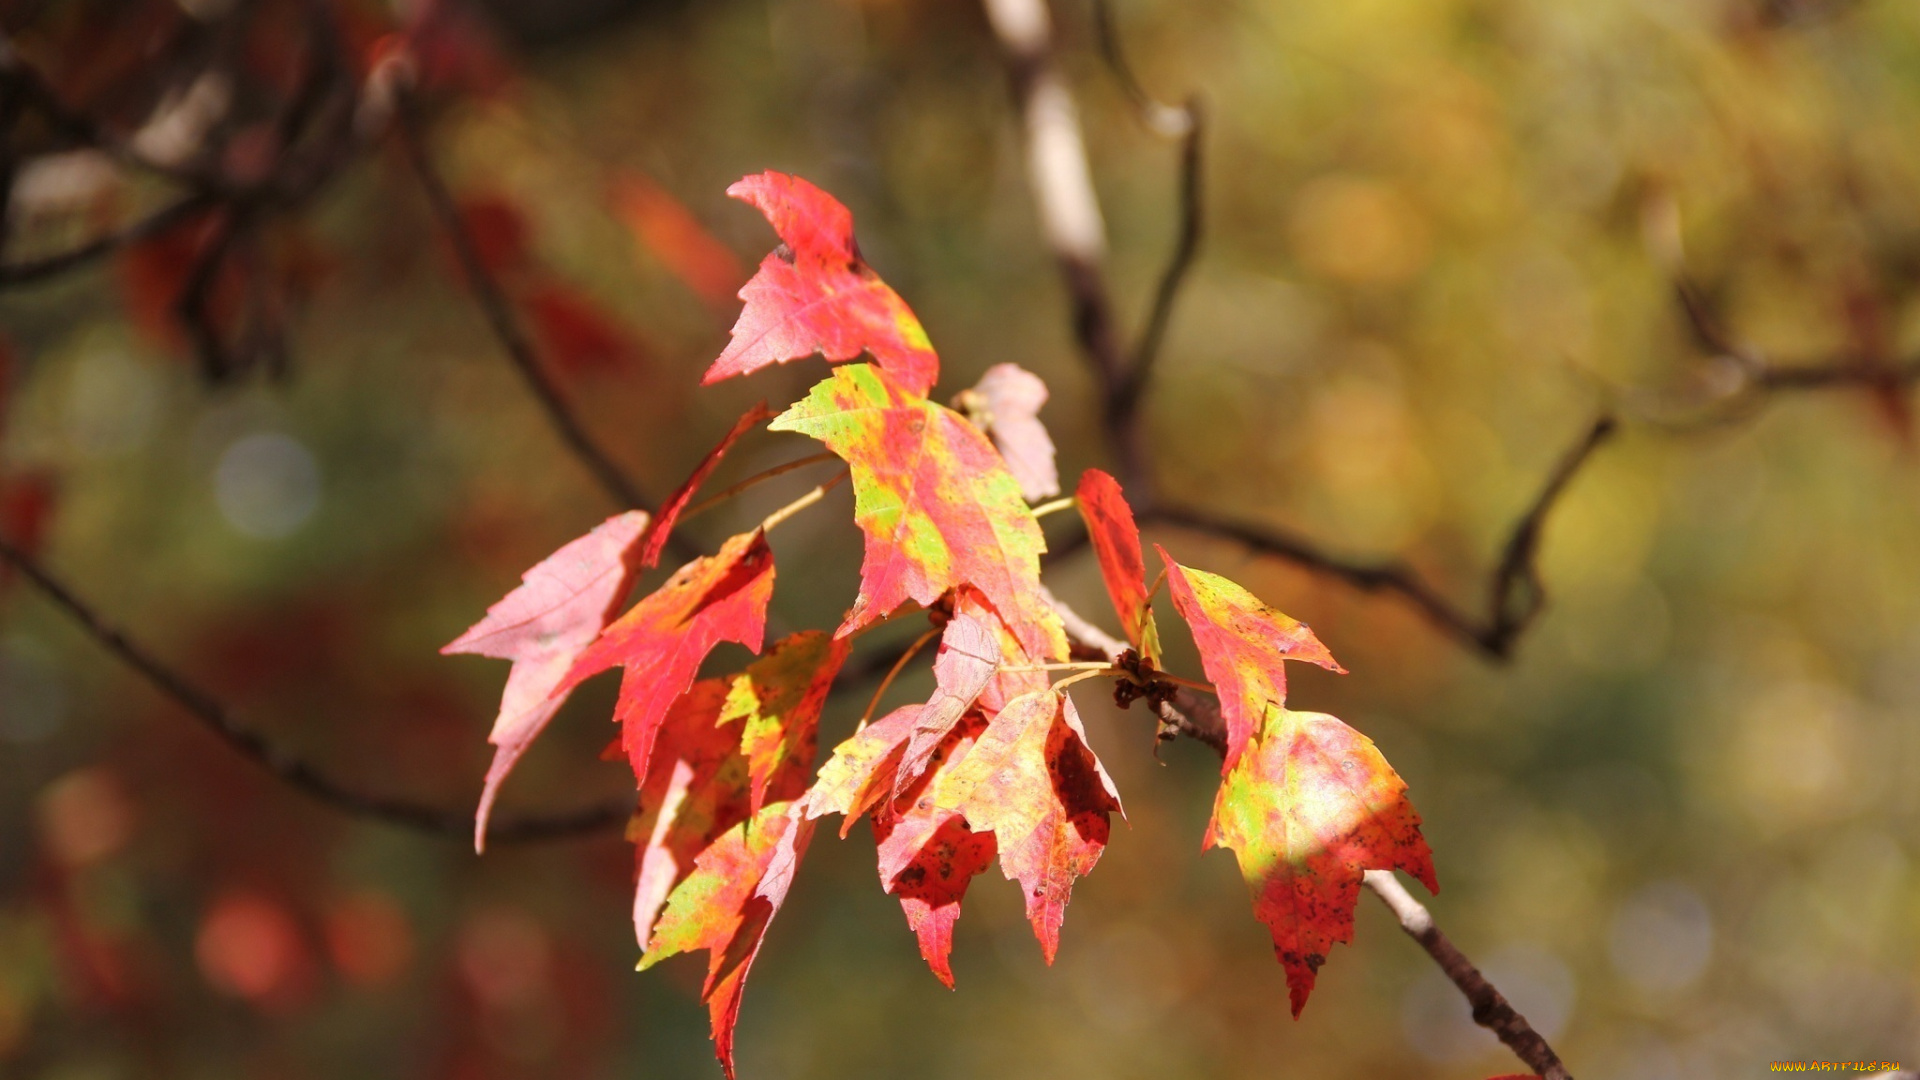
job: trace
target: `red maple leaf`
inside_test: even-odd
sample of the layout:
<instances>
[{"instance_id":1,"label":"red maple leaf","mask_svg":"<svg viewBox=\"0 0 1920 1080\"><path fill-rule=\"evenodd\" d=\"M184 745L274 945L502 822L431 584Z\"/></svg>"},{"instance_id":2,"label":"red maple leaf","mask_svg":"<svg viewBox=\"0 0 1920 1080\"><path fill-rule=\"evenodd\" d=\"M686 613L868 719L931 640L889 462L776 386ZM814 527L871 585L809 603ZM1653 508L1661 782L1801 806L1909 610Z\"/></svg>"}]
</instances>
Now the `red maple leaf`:
<instances>
[{"instance_id":1,"label":"red maple leaf","mask_svg":"<svg viewBox=\"0 0 1920 1080\"><path fill-rule=\"evenodd\" d=\"M868 364L842 365L769 426L770 430L802 432L820 440L850 465L855 497L855 520L867 537L860 593L838 633L847 635L883 617L910 600L929 607L956 584L977 588L1020 638L1026 654L1051 660L1065 657L1066 641L1057 616L1045 602L1039 587L1039 556L1045 547L1039 526L992 445L960 415L909 390L884 370Z\"/></svg>"},{"instance_id":2,"label":"red maple leaf","mask_svg":"<svg viewBox=\"0 0 1920 1080\"><path fill-rule=\"evenodd\" d=\"M1089 747L1071 699L1060 693L1045 691L1018 697L997 713L963 758L940 770L928 788L932 807L961 814L971 830L994 833L1004 874L1022 884L1028 916L1049 965L1057 952L1059 932L1074 880L1090 871L1104 850L1110 832L1109 814L1123 810L1110 779Z\"/></svg>"},{"instance_id":3,"label":"red maple leaf","mask_svg":"<svg viewBox=\"0 0 1920 1080\"><path fill-rule=\"evenodd\" d=\"M994 833L973 831L964 816L936 805L925 793L931 777L925 775L898 800L884 800L874 811L872 825L876 837L879 876L885 890L898 898L929 969L950 989L954 984L950 961L954 929L970 880L991 865L998 848ZM983 715L971 712L950 728L928 757L927 768L935 770L960 762L988 723Z\"/></svg>"},{"instance_id":4,"label":"red maple leaf","mask_svg":"<svg viewBox=\"0 0 1920 1080\"><path fill-rule=\"evenodd\" d=\"M732 826L758 813L767 801L790 801L805 791L815 752L818 717L829 687L846 655L846 646L823 631L804 631L777 642L766 655L736 675L699 681L677 700L662 723L629 836L639 847L634 913L637 934L642 946L671 890L691 872L696 857Z\"/></svg>"},{"instance_id":5,"label":"red maple leaf","mask_svg":"<svg viewBox=\"0 0 1920 1080\"><path fill-rule=\"evenodd\" d=\"M790 802L769 803L754 818L736 824L697 857L693 872L673 891L648 942L639 969L645 970L668 956L703 948L710 952L708 973L701 996L708 1005L716 1053L729 1080L734 1077L733 1036L745 981L764 938L767 925L784 902L796 867L811 838L814 824Z\"/></svg>"},{"instance_id":6,"label":"red maple leaf","mask_svg":"<svg viewBox=\"0 0 1920 1080\"><path fill-rule=\"evenodd\" d=\"M1179 565L1158 545L1154 545L1169 572L1169 588L1176 610L1191 628L1206 674L1216 687L1227 730L1227 750L1223 771L1232 767L1261 718L1263 701L1278 706L1285 704L1284 660L1303 660L1336 672L1345 672L1307 625L1270 608L1230 579Z\"/></svg>"},{"instance_id":7,"label":"red maple leaf","mask_svg":"<svg viewBox=\"0 0 1920 1080\"><path fill-rule=\"evenodd\" d=\"M1160 645L1146 584L1144 560L1136 521L1116 479L1099 469L1089 469L1083 475L1076 492L1076 504L1086 525L1104 583L1120 620L1127 640L1151 663L1158 667L1161 661Z\"/></svg>"},{"instance_id":8,"label":"red maple leaf","mask_svg":"<svg viewBox=\"0 0 1920 1080\"><path fill-rule=\"evenodd\" d=\"M1366 869L1403 869L1436 893L1438 888L1429 849L1420 832L1420 820L1406 796L1406 786L1369 739L1330 715L1288 711L1269 701L1260 726L1222 782L1203 846L1232 849L1253 894L1255 916L1268 926L1287 977L1293 1014L1299 1016L1332 945L1352 940L1353 911Z\"/></svg>"},{"instance_id":9,"label":"red maple leaf","mask_svg":"<svg viewBox=\"0 0 1920 1080\"><path fill-rule=\"evenodd\" d=\"M905 302L863 261L853 237L851 214L842 204L807 181L773 171L745 177L728 188L729 195L760 208L785 245L769 255L738 294L745 304L726 349L703 377L706 384L818 353L831 362L850 360L866 351L914 395L924 397L938 379L938 360L923 327Z\"/></svg>"},{"instance_id":10,"label":"red maple leaf","mask_svg":"<svg viewBox=\"0 0 1920 1080\"><path fill-rule=\"evenodd\" d=\"M977 598L973 590L962 588L956 598L954 613L944 629L933 668L937 688L916 719L894 779L893 794L896 799L926 771L935 753L962 716L974 706L1001 664L1001 651L995 626L996 618Z\"/></svg>"},{"instance_id":11,"label":"red maple leaf","mask_svg":"<svg viewBox=\"0 0 1920 1080\"><path fill-rule=\"evenodd\" d=\"M488 609L487 616L441 650L442 655L468 653L513 661L499 712L488 739L496 748L476 813L475 848L482 851L489 814L502 783L518 759L566 701L570 688L561 687L574 663L600 633L631 586L635 567L628 557L649 519L643 511L631 511L611 518L525 572L522 584Z\"/></svg>"},{"instance_id":12,"label":"red maple leaf","mask_svg":"<svg viewBox=\"0 0 1920 1080\"><path fill-rule=\"evenodd\" d=\"M734 641L757 653L763 642L766 609L774 582L773 558L760 529L730 538L717 555L694 560L604 630L578 657L561 684L563 694L590 676L618 665L624 671L614 718L622 725L622 743L636 777L646 777L656 737L669 708L687 690L701 662L720 641Z\"/></svg>"}]
</instances>

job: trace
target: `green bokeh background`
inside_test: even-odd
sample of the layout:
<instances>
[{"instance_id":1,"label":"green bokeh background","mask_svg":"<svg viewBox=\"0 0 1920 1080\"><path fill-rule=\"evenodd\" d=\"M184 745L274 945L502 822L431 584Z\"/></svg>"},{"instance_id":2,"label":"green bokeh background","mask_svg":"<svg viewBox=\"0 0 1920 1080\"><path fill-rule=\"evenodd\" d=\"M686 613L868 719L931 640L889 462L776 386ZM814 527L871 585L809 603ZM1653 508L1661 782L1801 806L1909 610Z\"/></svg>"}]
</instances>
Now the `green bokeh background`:
<instances>
[{"instance_id":1,"label":"green bokeh background","mask_svg":"<svg viewBox=\"0 0 1920 1080\"><path fill-rule=\"evenodd\" d=\"M1504 666L1467 651L1403 606L1198 535L1157 527L1149 537L1312 624L1352 674L1298 673L1291 703L1338 714L1375 739L1411 786L1444 885L1433 914L1545 1030L1582 1080L1758 1076L1774 1058L1915 1059L1920 968L1920 494L1911 429L1890 399L1859 390L1787 395L1709 425L1728 365L1697 350L1673 297L1668 228L1734 337L1779 364L1857 355L1864 306L1893 357L1920 345L1920 12L1891 0L1764 5L1745 0L1115 0L1119 27L1149 88L1206 97L1206 247L1180 303L1145 409L1158 480L1167 498L1304 533L1340 553L1400 557L1476 608L1500 543L1558 456L1603 408L1626 420L1552 516L1540 555L1551 606ZM295 320L291 378L209 391L181 356L128 323L111 268L0 297L14 360L0 471L47 470L61 492L43 555L103 611L230 701L247 723L365 787L462 807L476 796L504 664L435 655L532 563L612 510L543 423L438 250L424 204L390 146L329 191L303 226L330 266ZM487 853L340 815L262 778L14 581L0 602L0 1076L715 1077L693 959L635 976L625 846L616 834ZM652 493L669 490L749 403L793 401L822 370L817 360L699 389L729 325L618 223L606 191L621 169L647 173L750 266L773 242L757 215L722 194L739 175L771 167L811 177L853 208L866 256L919 312L944 360L943 396L1007 360L1043 375L1064 476L1111 462L1027 190L1005 75L979 9L959 0L715 0L639 11L509 52L517 79L437 113L434 142L456 190L518 202L544 267L617 317L645 352L618 369L564 377L585 421ZM870 833L819 839L755 969L738 1035L743 1077L1483 1077L1517 1068L1370 897L1299 1021L1229 856L1198 853L1217 763L1191 744L1151 755L1149 725L1085 692L1078 699L1130 817L1074 899L1057 964L1044 968L1011 884L980 878L958 927L953 994L925 973L897 907L874 881ZM1175 149L1143 130L1097 53L1085 4L1053 6L1111 237L1110 279L1127 327L1137 327L1175 231ZM859 545L844 491L776 534L779 620L831 626L855 590ZM572 704L507 787L507 810L574 807L632 790L620 767L595 760L613 690L597 683ZM218 469L240 438L287 436L317 465L317 506L288 536L246 536L216 497ZM210 912L271 911L293 956L272 994L234 994L205 972ZM330 941L356 904L399 913L407 948L381 978L350 977ZM795 478L687 526L708 547L802 489ZM720 483L812 449L796 436L755 436L726 463ZM1057 591L1088 613L1105 609L1084 553L1048 571ZM850 687L828 707L826 742L849 731L871 687ZM16 238L20 252L79 235L57 220ZM919 673L890 692L904 702L931 687Z\"/></svg>"}]
</instances>

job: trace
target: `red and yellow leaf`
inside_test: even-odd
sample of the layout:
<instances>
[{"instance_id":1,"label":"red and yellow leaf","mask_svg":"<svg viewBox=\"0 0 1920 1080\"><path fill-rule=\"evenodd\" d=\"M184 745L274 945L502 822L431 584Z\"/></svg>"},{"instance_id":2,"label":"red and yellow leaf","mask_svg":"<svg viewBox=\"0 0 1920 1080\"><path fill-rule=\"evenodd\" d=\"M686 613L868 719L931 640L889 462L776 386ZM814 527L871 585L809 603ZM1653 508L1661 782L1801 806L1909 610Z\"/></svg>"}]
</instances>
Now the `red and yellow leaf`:
<instances>
[{"instance_id":1,"label":"red and yellow leaf","mask_svg":"<svg viewBox=\"0 0 1920 1080\"><path fill-rule=\"evenodd\" d=\"M887 615L909 600L931 607L948 590L963 583L977 588L1019 637L1028 655L1054 660L1065 656L1066 642L1058 618L1045 603L1039 588L1039 557L1045 546L1039 526L990 442L959 414L915 394L885 371L867 363L841 366L771 424L769 430L802 432L824 443L850 465L855 497L855 519L866 535L861 591L838 633L845 636Z\"/></svg>"},{"instance_id":2,"label":"red and yellow leaf","mask_svg":"<svg viewBox=\"0 0 1920 1080\"><path fill-rule=\"evenodd\" d=\"M865 726L843 741L820 769L803 802L810 820L835 812L844 815L840 836L845 837L862 814L891 795L896 768L923 705L913 704L900 707L879 720Z\"/></svg>"},{"instance_id":3,"label":"red and yellow leaf","mask_svg":"<svg viewBox=\"0 0 1920 1080\"><path fill-rule=\"evenodd\" d=\"M614 719L621 724L623 745L637 779L646 777L657 733L671 705L687 690L701 662L720 641L734 641L757 653L763 642L766 610L774 582L773 558L761 530L731 537L717 554L690 562L611 625L576 660L559 689L564 693L588 677L618 665L624 672Z\"/></svg>"},{"instance_id":4,"label":"red and yellow leaf","mask_svg":"<svg viewBox=\"0 0 1920 1080\"><path fill-rule=\"evenodd\" d=\"M1216 688L1227 729L1228 748L1223 769L1231 769L1263 716L1266 705L1284 706L1286 685L1283 660L1302 660L1339 673L1344 671L1306 625L1270 608L1240 586L1224 577L1182 566L1155 545L1169 572L1169 589L1176 609L1191 629L1207 675Z\"/></svg>"},{"instance_id":5,"label":"red and yellow leaf","mask_svg":"<svg viewBox=\"0 0 1920 1080\"><path fill-rule=\"evenodd\" d=\"M883 887L898 898L930 969L946 986L953 987L950 958L953 931L969 881L991 863L997 847L992 832L974 832L960 812L937 805L930 793L938 773L963 759L988 722L980 713L968 713L949 729L927 760L928 775L907 787L904 799L888 798L896 786L899 764L924 705L909 705L866 727L838 746L802 803L810 819L837 812L845 815L841 832L843 838L861 815L872 809L880 877Z\"/></svg>"},{"instance_id":6,"label":"red and yellow leaf","mask_svg":"<svg viewBox=\"0 0 1920 1080\"><path fill-rule=\"evenodd\" d=\"M791 802L768 803L757 815L732 827L697 857L693 872L674 890L648 942L640 966L643 971L666 957L698 949L710 950L709 969L701 996L708 1005L716 1052L729 1079L734 1077L733 1037L746 977L763 941L767 925L784 902L796 867L811 838L813 825Z\"/></svg>"},{"instance_id":7,"label":"red and yellow leaf","mask_svg":"<svg viewBox=\"0 0 1920 1080\"><path fill-rule=\"evenodd\" d=\"M1084 472L1076 492L1076 504L1086 525L1103 580L1122 625L1126 640L1156 668L1161 664L1160 642L1150 603L1138 527L1116 479L1099 469L1090 469Z\"/></svg>"},{"instance_id":8,"label":"red and yellow leaf","mask_svg":"<svg viewBox=\"0 0 1920 1080\"><path fill-rule=\"evenodd\" d=\"M442 654L472 653L512 661L499 712L488 740L497 748L476 813L475 847L482 850L488 816L502 783L523 752L565 702L569 689L561 687L578 657L596 640L631 585L635 567L628 557L649 519L645 512L631 511L614 517L555 552L523 575L523 583L489 608L487 616L442 650Z\"/></svg>"},{"instance_id":9,"label":"red and yellow leaf","mask_svg":"<svg viewBox=\"0 0 1920 1080\"><path fill-rule=\"evenodd\" d=\"M648 774L639 787L639 807L628 827L628 839L636 844L637 875L634 902L634 920L638 942L644 948L661 909L673 889L692 872L697 856L727 831L750 816L748 764L740 752L740 727L719 722L729 686L724 679L698 681L675 702L661 726Z\"/></svg>"},{"instance_id":10,"label":"red and yellow leaf","mask_svg":"<svg viewBox=\"0 0 1920 1080\"><path fill-rule=\"evenodd\" d=\"M1044 425L1038 420L1038 413L1048 399L1048 389L1038 376L1012 363L1000 363L989 368L973 389L984 414L988 433L1020 487L1025 498L1033 503L1059 495L1061 489L1056 464L1056 449Z\"/></svg>"},{"instance_id":11,"label":"red and yellow leaf","mask_svg":"<svg viewBox=\"0 0 1920 1080\"><path fill-rule=\"evenodd\" d=\"M774 415L764 402L748 410L713 449L703 458L685 482L673 492L661 507L657 517L645 535L639 564L647 569L657 565L678 517L724 456L746 432Z\"/></svg>"},{"instance_id":12,"label":"red and yellow leaf","mask_svg":"<svg viewBox=\"0 0 1920 1080\"><path fill-rule=\"evenodd\" d=\"M661 726L647 777L640 787L640 807L629 828L629 838L640 846L634 911L637 934L643 946L657 914L671 891L692 869L696 856L733 825L758 813L767 801L788 802L806 790L815 753L818 718L832 681L846 655L846 647L823 631L806 631L784 638L740 674L699 681L675 702Z\"/></svg>"},{"instance_id":13,"label":"red and yellow leaf","mask_svg":"<svg viewBox=\"0 0 1920 1080\"><path fill-rule=\"evenodd\" d=\"M749 767L751 811L757 814L767 800L783 801L796 798L806 789L816 750L818 720L832 685L848 653L848 643L817 629L795 633L775 644L768 654L731 679L719 723L745 722L738 743Z\"/></svg>"},{"instance_id":14,"label":"red and yellow leaf","mask_svg":"<svg viewBox=\"0 0 1920 1080\"><path fill-rule=\"evenodd\" d=\"M865 351L915 396L924 397L938 379L938 360L922 326L906 303L863 260L854 241L851 214L843 205L807 181L772 171L742 178L727 193L760 209L785 244L769 256L738 294L745 304L726 349L703 377L706 384L818 353L831 362L851 360Z\"/></svg>"},{"instance_id":15,"label":"red and yellow leaf","mask_svg":"<svg viewBox=\"0 0 1920 1080\"><path fill-rule=\"evenodd\" d=\"M1090 872L1104 850L1110 831L1109 815L1123 808L1109 778L1088 745L1071 700L1062 694L1046 691L1016 698L997 714L963 757L936 774L928 789L932 807L962 815L971 831L994 833L1003 874L1022 885L1028 916L1049 964L1057 952L1059 932L1074 880Z\"/></svg>"},{"instance_id":16,"label":"red and yellow leaf","mask_svg":"<svg viewBox=\"0 0 1920 1080\"><path fill-rule=\"evenodd\" d=\"M1220 787L1204 846L1232 849L1252 892L1256 917L1268 926L1288 981L1293 1014L1299 1016L1332 945L1352 940L1354 908L1366 869L1400 869L1438 892L1431 856L1404 784L1369 739L1330 715L1288 711L1268 700L1259 724Z\"/></svg>"},{"instance_id":17,"label":"red and yellow leaf","mask_svg":"<svg viewBox=\"0 0 1920 1080\"><path fill-rule=\"evenodd\" d=\"M731 251L717 240L679 200L647 175L631 170L621 173L613 187L612 196L615 211L640 244L711 307L729 307L746 275L742 266Z\"/></svg>"}]
</instances>

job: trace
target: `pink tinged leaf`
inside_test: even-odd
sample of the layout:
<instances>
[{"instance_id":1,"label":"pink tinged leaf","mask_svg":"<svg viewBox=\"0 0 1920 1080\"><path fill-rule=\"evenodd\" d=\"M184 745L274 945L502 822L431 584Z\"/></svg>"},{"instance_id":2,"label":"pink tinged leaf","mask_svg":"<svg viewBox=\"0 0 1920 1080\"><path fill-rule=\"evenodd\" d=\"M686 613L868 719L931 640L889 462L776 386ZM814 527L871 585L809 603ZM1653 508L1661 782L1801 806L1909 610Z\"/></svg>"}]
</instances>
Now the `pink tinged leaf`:
<instances>
[{"instance_id":1,"label":"pink tinged leaf","mask_svg":"<svg viewBox=\"0 0 1920 1080\"><path fill-rule=\"evenodd\" d=\"M938 379L938 360L922 326L905 302L863 261L854 240L851 214L843 205L807 181L773 171L745 177L728 189L728 194L759 208L785 244L768 256L738 295L746 303L725 350L703 377L706 384L818 353L831 362L851 360L865 351L914 395L924 397Z\"/></svg>"},{"instance_id":2,"label":"pink tinged leaf","mask_svg":"<svg viewBox=\"0 0 1920 1080\"><path fill-rule=\"evenodd\" d=\"M1222 772L1232 769L1268 705L1284 706L1285 698L1284 660L1303 660L1336 672L1344 672L1307 625L1271 609L1239 585L1223 577L1181 566L1156 544L1156 549L1168 568L1169 590L1176 609L1191 629L1206 674L1216 688L1227 729L1228 749Z\"/></svg>"},{"instance_id":3,"label":"pink tinged leaf","mask_svg":"<svg viewBox=\"0 0 1920 1080\"><path fill-rule=\"evenodd\" d=\"M646 533L640 560L642 568L650 568L657 565L678 517L726 453L746 432L774 415L764 402L755 406L740 418L724 438L701 461L686 481L663 504L656 519Z\"/></svg>"},{"instance_id":4,"label":"pink tinged leaf","mask_svg":"<svg viewBox=\"0 0 1920 1080\"><path fill-rule=\"evenodd\" d=\"M891 794L896 769L923 705L905 705L861 729L839 745L821 769L802 803L810 820L835 812L845 816L840 834L844 839L856 819Z\"/></svg>"},{"instance_id":5,"label":"pink tinged leaf","mask_svg":"<svg viewBox=\"0 0 1920 1080\"><path fill-rule=\"evenodd\" d=\"M1029 918L1049 964L1057 952L1059 932L1075 879L1091 871L1108 841L1111 813L1122 809L1111 782L1086 741L1070 698L1050 691L1023 696L1007 704L958 763L940 771L930 786L932 807L960 814L973 830L995 834L1003 874L1022 883Z\"/></svg>"},{"instance_id":6,"label":"pink tinged leaf","mask_svg":"<svg viewBox=\"0 0 1920 1080\"><path fill-rule=\"evenodd\" d=\"M721 641L732 641L758 653L763 643L766 610L774 583L774 561L761 530L729 538L718 554L691 562L611 625L577 659L560 687L566 692L586 678L618 665L624 671L614 718L622 727L623 744L636 777L644 783L659 728L672 704L687 690L701 662Z\"/></svg>"},{"instance_id":7,"label":"pink tinged leaf","mask_svg":"<svg viewBox=\"0 0 1920 1080\"><path fill-rule=\"evenodd\" d=\"M629 825L628 836L638 846L634 917L637 938L643 948L669 892L692 872L697 856L728 830L750 816L748 762L739 754L741 727L719 722L729 692L726 679L710 679L697 682L674 704L661 727L648 776L640 788L639 809Z\"/></svg>"},{"instance_id":8,"label":"pink tinged leaf","mask_svg":"<svg viewBox=\"0 0 1920 1080\"><path fill-rule=\"evenodd\" d=\"M993 614L976 602L968 603L965 597L972 590L964 590L945 629L933 668L937 690L919 713L893 783L893 797L897 799L926 772L939 746L967 710L972 708L1001 664L1001 654Z\"/></svg>"},{"instance_id":9,"label":"pink tinged leaf","mask_svg":"<svg viewBox=\"0 0 1920 1080\"><path fill-rule=\"evenodd\" d=\"M817 725L824 703L849 650L848 643L819 630L798 632L776 643L767 655L732 679L718 722L726 724L745 721L737 742L749 768L751 812L757 814L767 800L788 801L804 792L816 753Z\"/></svg>"},{"instance_id":10,"label":"pink tinged leaf","mask_svg":"<svg viewBox=\"0 0 1920 1080\"><path fill-rule=\"evenodd\" d=\"M1116 479L1101 470L1089 469L1083 474L1076 493L1076 502L1089 533L1103 580L1123 627L1125 637L1143 657L1158 667L1161 662L1160 644L1146 584L1145 566L1136 521Z\"/></svg>"},{"instance_id":11,"label":"pink tinged leaf","mask_svg":"<svg viewBox=\"0 0 1920 1080\"><path fill-rule=\"evenodd\" d=\"M586 535L570 542L523 574L523 583L490 608L485 618L440 651L444 654L470 653L513 661L499 712L488 740L496 747L476 813L475 848L482 851L491 809L501 786L516 762L567 699L570 688L561 686L577 658L601 632L631 585L635 567L628 558L649 519L643 511L631 511L608 519Z\"/></svg>"},{"instance_id":12,"label":"pink tinged leaf","mask_svg":"<svg viewBox=\"0 0 1920 1080\"><path fill-rule=\"evenodd\" d=\"M972 832L962 816L935 806L925 789L931 781L931 775L914 786L905 804L883 803L875 810L873 822L877 845L879 875L884 888L898 898L930 970L950 989L954 985L950 962L953 932L970 879L992 864L997 850L993 833ZM929 764L930 773L952 766L963 758L988 721L974 712L965 717L936 748Z\"/></svg>"},{"instance_id":13,"label":"pink tinged leaf","mask_svg":"<svg viewBox=\"0 0 1920 1080\"><path fill-rule=\"evenodd\" d=\"M961 583L977 588L1020 638L1027 655L1048 660L1064 658L1067 643L1057 615L1046 605L1039 590L1039 557L1045 541L1015 482L986 438L961 416L910 391L882 369L865 363L840 367L770 425L770 430L801 432L820 440L849 464L853 480L856 520L866 536L860 595L837 633L844 637L886 616L910 600L927 607Z\"/></svg>"},{"instance_id":14,"label":"pink tinged leaf","mask_svg":"<svg viewBox=\"0 0 1920 1080\"><path fill-rule=\"evenodd\" d=\"M1399 869L1415 877L1432 892L1438 892L1430 851L1420 831L1420 820L1406 796L1406 786L1369 739L1330 715L1290 712L1269 701L1243 753L1223 780L1203 847L1231 848L1253 893L1255 916L1270 928L1278 957L1286 971L1293 1014L1298 1017L1333 944L1352 941L1354 907L1366 869Z\"/></svg>"},{"instance_id":15,"label":"pink tinged leaf","mask_svg":"<svg viewBox=\"0 0 1920 1080\"><path fill-rule=\"evenodd\" d=\"M989 435L1028 501L1037 502L1060 494L1055 447L1044 425L1038 420L1038 413L1048 398L1048 390L1041 378L1012 363L1000 363L988 369L974 389L986 411Z\"/></svg>"},{"instance_id":16,"label":"pink tinged leaf","mask_svg":"<svg viewBox=\"0 0 1920 1080\"><path fill-rule=\"evenodd\" d=\"M734 1077L734 1032L747 975L763 941L768 924L784 902L799 861L812 837L813 825L792 803L769 803L754 818L735 825L698 856L693 872L673 891L647 945L639 967L644 971L666 957L699 949L709 950L709 969L701 996L708 1005L716 1053L729 1079Z\"/></svg>"}]
</instances>

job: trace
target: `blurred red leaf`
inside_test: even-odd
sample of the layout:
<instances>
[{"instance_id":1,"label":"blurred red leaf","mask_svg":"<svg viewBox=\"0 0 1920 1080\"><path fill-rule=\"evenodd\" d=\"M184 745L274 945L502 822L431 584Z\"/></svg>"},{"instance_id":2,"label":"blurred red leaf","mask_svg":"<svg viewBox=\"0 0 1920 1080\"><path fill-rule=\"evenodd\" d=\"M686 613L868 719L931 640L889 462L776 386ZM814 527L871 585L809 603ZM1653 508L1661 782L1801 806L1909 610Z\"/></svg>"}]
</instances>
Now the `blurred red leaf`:
<instances>
[{"instance_id":1,"label":"blurred red leaf","mask_svg":"<svg viewBox=\"0 0 1920 1080\"><path fill-rule=\"evenodd\" d=\"M472 241L481 264L496 277L510 276L528 269L531 257L531 230L524 214L515 203L501 195L471 195L460 199L459 212L464 229Z\"/></svg>"},{"instance_id":2,"label":"blurred red leaf","mask_svg":"<svg viewBox=\"0 0 1920 1080\"><path fill-rule=\"evenodd\" d=\"M646 174L631 170L621 173L614 183L611 196L615 212L639 243L708 305L723 310L730 307L747 275L739 260L705 228L681 202Z\"/></svg>"},{"instance_id":3,"label":"blurred red leaf","mask_svg":"<svg viewBox=\"0 0 1920 1080\"><path fill-rule=\"evenodd\" d=\"M59 486L52 469L37 468L0 475L0 534L30 557L38 555L43 548L58 500ZM11 581L12 567L0 568L0 582Z\"/></svg>"},{"instance_id":4,"label":"blurred red leaf","mask_svg":"<svg viewBox=\"0 0 1920 1080\"><path fill-rule=\"evenodd\" d=\"M219 990L276 1011L295 1005L312 990L312 956L296 920L284 905L260 895L238 889L219 896L203 915L196 939L195 956L204 978Z\"/></svg>"},{"instance_id":5,"label":"blurred red leaf","mask_svg":"<svg viewBox=\"0 0 1920 1080\"><path fill-rule=\"evenodd\" d=\"M644 359L643 351L629 333L589 297L571 287L549 283L531 287L522 299L544 351L561 371L574 375L624 369Z\"/></svg>"}]
</instances>

